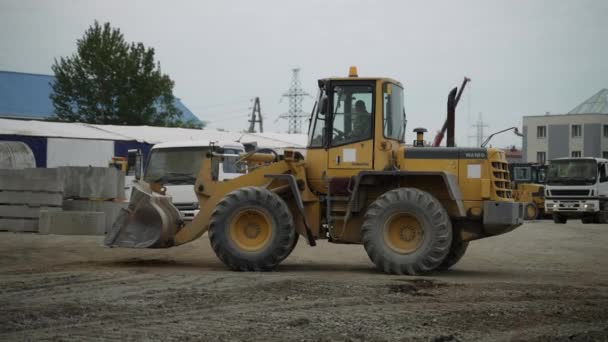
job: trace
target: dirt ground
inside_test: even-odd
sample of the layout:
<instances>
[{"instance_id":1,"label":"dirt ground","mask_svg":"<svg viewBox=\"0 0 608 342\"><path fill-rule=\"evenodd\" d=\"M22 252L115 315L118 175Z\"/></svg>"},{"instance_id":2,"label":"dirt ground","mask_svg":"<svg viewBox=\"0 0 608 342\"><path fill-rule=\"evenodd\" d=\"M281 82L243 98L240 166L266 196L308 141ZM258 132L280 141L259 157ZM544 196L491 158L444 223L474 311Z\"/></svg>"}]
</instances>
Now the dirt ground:
<instances>
[{"instance_id":1,"label":"dirt ground","mask_svg":"<svg viewBox=\"0 0 608 342\"><path fill-rule=\"evenodd\" d=\"M309 248L302 239L294 252L274 273L240 273L228 271L214 255L205 236L197 242L168 250L132 250L103 248L100 237L48 236L29 234L0 233L0 340L180 340L227 341L231 340L352 341L382 340L459 341L482 340L492 341L517 340L608 341L608 225L583 225L573 220L564 226L545 222L531 222L506 235L473 242L464 258L450 271L425 277L392 276L378 273L361 246L320 243L319 247Z\"/></svg>"}]
</instances>

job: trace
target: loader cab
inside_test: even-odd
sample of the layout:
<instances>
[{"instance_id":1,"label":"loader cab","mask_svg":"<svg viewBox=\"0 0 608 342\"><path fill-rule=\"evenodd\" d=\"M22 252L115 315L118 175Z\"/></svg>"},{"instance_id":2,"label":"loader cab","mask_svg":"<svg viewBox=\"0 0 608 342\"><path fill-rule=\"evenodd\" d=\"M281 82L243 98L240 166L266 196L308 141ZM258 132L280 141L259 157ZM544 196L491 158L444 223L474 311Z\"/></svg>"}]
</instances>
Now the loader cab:
<instances>
[{"instance_id":1,"label":"loader cab","mask_svg":"<svg viewBox=\"0 0 608 342\"><path fill-rule=\"evenodd\" d=\"M542 165L530 163L509 163L509 171L511 178L512 184L516 185L524 183L541 184L545 183L547 165Z\"/></svg>"},{"instance_id":2,"label":"loader cab","mask_svg":"<svg viewBox=\"0 0 608 342\"><path fill-rule=\"evenodd\" d=\"M319 80L319 92L310 120L307 155L309 179L312 188L318 191L328 187L322 183L329 179L334 193L344 192L351 177L364 170L381 170L392 167L393 160L392 155L404 141L404 135L406 122L403 101L403 88L399 82L386 78L358 78L356 71L345 78L334 78Z\"/></svg>"}]
</instances>

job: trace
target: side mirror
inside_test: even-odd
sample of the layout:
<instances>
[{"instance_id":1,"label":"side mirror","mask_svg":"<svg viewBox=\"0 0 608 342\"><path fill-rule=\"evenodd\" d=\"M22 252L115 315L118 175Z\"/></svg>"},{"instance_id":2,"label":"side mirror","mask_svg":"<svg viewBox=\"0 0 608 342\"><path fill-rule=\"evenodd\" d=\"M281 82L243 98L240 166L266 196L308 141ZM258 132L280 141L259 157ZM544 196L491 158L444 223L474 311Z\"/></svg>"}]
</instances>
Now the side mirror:
<instances>
[{"instance_id":1,"label":"side mirror","mask_svg":"<svg viewBox=\"0 0 608 342\"><path fill-rule=\"evenodd\" d=\"M135 155L135 178L136 180L140 180L142 178L143 174L143 169L142 154L141 150L138 149Z\"/></svg>"},{"instance_id":2,"label":"side mirror","mask_svg":"<svg viewBox=\"0 0 608 342\"><path fill-rule=\"evenodd\" d=\"M608 170L607 172L608 165L604 164L603 163L600 167L600 182L607 182L608 180Z\"/></svg>"},{"instance_id":3,"label":"side mirror","mask_svg":"<svg viewBox=\"0 0 608 342\"><path fill-rule=\"evenodd\" d=\"M329 106L328 97L325 95L323 95L320 101L319 109L319 113L323 114L327 114L328 110L328 104Z\"/></svg>"}]
</instances>

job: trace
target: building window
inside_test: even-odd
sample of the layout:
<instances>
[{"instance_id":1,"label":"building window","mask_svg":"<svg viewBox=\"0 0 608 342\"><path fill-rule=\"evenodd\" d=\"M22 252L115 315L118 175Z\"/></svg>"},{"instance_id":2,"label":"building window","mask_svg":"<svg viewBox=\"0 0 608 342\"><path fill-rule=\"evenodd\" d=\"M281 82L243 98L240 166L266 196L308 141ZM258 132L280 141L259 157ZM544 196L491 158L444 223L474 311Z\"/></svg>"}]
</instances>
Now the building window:
<instances>
[{"instance_id":1,"label":"building window","mask_svg":"<svg viewBox=\"0 0 608 342\"><path fill-rule=\"evenodd\" d=\"M608 125L603 125L603 135L604 137L608 137Z\"/></svg>"},{"instance_id":2,"label":"building window","mask_svg":"<svg viewBox=\"0 0 608 342\"><path fill-rule=\"evenodd\" d=\"M537 126L537 138L545 138L546 136L546 126Z\"/></svg>"},{"instance_id":3,"label":"building window","mask_svg":"<svg viewBox=\"0 0 608 342\"><path fill-rule=\"evenodd\" d=\"M603 151L602 154L602 158L607 159L608 159L608 151Z\"/></svg>"},{"instance_id":4,"label":"building window","mask_svg":"<svg viewBox=\"0 0 608 342\"><path fill-rule=\"evenodd\" d=\"M581 151L572 151L571 153L571 157L576 158L580 158L582 156Z\"/></svg>"},{"instance_id":5,"label":"building window","mask_svg":"<svg viewBox=\"0 0 608 342\"><path fill-rule=\"evenodd\" d=\"M571 132L571 136L574 137L581 137L582 135L582 126L580 125L572 125Z\"/></svg>"},{"instance_id":6,"label":"building window","mask_svg":"<svg viewBox=\"0 0 608 342\"><path fill-rule=\"evenodd\" d=\"M543 164L546 162L546 152L537 152L537 162Z\"/></svg>"}]
</instances>

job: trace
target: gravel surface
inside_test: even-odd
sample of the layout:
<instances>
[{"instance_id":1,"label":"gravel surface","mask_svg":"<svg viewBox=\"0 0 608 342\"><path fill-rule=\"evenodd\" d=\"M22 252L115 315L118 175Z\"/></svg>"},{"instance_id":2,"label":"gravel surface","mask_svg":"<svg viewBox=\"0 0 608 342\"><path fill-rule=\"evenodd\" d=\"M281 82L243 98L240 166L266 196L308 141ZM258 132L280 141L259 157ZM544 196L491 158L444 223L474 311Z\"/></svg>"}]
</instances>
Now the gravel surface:
<instances>
[{"instance_id":1,"label":"gravel surface","mask_svg":"<svg viewBox=\"0 0 608 342\"><path fill-rule=\"evenodd\" d=\"M228 341L232 340L347 341L467 341L476 340L499 341L608 341L608 225L583 225L575 221L562 226L538 220L503 236L472 242L466 255L452 270L425 277L390 276L377 272L360 245L331 245L322 241L315 248L308 247L302 238L294 253L273 273L241 273L228 271L214 255L206 236L193 243L167 250L136 250L103 248L100 237L48 236L29 234L0 233L0 341L19 340L177 340Z\"/></svg>"}]
</instances>

